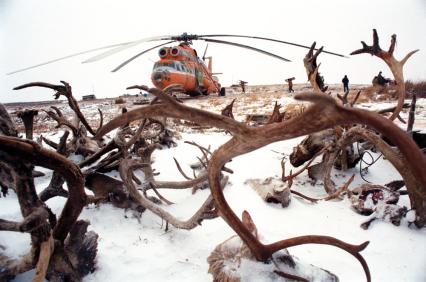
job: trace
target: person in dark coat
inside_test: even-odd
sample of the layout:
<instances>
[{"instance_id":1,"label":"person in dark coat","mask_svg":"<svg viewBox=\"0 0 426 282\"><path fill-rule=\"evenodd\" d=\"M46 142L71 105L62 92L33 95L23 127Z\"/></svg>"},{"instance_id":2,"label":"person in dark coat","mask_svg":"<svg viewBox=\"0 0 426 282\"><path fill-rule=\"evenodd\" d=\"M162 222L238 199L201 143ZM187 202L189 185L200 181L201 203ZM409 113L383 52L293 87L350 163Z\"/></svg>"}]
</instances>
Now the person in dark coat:
<instances>
[{"instance_id":1,"label":"person in dark coat","mask_svg":"<svg viewBox=\"0 0 426 282\"><path fill-rule=\"evenodd\" d=\"M378 83L379 85L384 86L390 81L382 76L382 72L380 71L377 77Z\"/></svg>"},{"instance_id":2,"label":"person in dark coat","mask_svg":"<svg viewBox=\"0 0 426 282\"><path fill-rule=\"evenodd\" d=\"M349 86L348 88L349 84L349 80L346 74L342 80L344 91L345 93L349 91Z\"/></svg>"}]
</instances>

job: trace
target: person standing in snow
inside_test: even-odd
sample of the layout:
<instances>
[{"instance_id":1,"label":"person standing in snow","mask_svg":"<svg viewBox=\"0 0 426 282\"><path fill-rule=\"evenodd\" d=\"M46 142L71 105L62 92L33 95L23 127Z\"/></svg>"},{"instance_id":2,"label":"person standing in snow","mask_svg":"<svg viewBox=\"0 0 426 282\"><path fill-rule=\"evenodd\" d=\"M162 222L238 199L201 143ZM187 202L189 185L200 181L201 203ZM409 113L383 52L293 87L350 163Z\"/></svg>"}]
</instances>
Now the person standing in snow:
<instances>
[{"instance_id":1,"label":"person standing in snow","mask_svg":"<svg viewBox=\"0 0 426 282\"><path fill-rule=\"evenodd\" d=\"M348 88L349 82L349 80L346 74L342 80L343 86L343 88L345 93L349 91L349 86Z\"/></svg>"},{"instance_id":2,"label":"person standing in snow","mask_svg":"<svg viewBox=\"0 0 426 282\"><path fill-rule=\"evenodd\" d=\"M293 83L292 81L296 78L294 77L290 78L289 78L285 80L288 84L288 89L289 93L294 92L293 87Z\"/></svg>"}]
</instances>

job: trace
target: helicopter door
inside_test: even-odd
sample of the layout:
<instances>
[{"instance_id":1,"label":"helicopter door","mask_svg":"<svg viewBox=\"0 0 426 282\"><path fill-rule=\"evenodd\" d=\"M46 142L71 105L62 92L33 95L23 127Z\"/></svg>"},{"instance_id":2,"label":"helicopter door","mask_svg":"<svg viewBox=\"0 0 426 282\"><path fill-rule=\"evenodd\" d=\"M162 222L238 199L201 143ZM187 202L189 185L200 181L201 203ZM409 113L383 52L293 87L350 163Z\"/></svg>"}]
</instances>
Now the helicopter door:
<instances>
[{"instance_id":1,"label":"helicopter door","mask_svg":"<svg viewBox=\"0 0 426 282\"><path fill-rule=\"evenodd\" d=\"M198 68L195 68L195 74L198 86L203 86L203 73L198 70Z\"/></svg>"}]
</instances>

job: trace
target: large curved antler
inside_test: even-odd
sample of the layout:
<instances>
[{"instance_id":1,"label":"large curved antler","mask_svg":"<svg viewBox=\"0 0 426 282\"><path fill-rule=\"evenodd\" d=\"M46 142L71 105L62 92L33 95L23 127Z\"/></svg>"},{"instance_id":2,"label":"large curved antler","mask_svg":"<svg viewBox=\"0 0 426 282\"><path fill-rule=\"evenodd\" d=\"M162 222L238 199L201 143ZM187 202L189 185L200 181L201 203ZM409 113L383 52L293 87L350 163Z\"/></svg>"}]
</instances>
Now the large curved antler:
<instances>
[{"instance_id":1,"label":"large curved antler","mask_svg":"<svg viewBox=\"0 0 426 282\"><path fill-rule=\"evenodd\" d=\"M396 60L393 54L395 48L396 42L396 36L394 33L391 37L391 43L388 51L382 50L379 44L379 38L376 29L373 29L373 45L369 46L362 40L361 43L363 47L359 49L352 52L351 55L354 55L366 53L380 58L388 65L392 72L396 82L398 89L398 101L397 106L390 118L391 121L398 117L398 115L402 108L404 102L405 94L405 82L403 74L403 69L404 65L409 58L415 53L420 50L414 50L410 52L400 61Z\"/></svg>"}]
</instances>

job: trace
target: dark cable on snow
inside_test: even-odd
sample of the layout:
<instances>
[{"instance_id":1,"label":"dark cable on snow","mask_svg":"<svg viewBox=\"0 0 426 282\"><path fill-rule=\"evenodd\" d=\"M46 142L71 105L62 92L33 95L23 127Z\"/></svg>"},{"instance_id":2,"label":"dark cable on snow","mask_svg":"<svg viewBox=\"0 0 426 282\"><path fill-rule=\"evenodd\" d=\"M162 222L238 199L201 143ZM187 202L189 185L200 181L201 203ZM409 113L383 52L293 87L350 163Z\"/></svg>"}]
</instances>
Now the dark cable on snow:
<instances>
[{"instance_id":1,"label":"dark cable on snow","mask_svg":"<svg viewBox=\"0 0 426 282\"><path fill-rule=\"evenodd\" d=\"M364 178L364 177L362 173L363 168L362 167L362 163L364 163L368 166L364 167L368 169L370 167L380 159L383 156L382 152L375 160L372 155L369 151L365 151L363 152L362 152L360 157L361 157L360 161L359 172L360 175L363 180L368 183L372 183L371 182ZM367 153L371 159L371 161L370 163L365 161L364 159L364 155ZM359 142L355 142L357 143L357 147L358 153L360 152L359 147Z\"/></svg>"}]
</instances>

